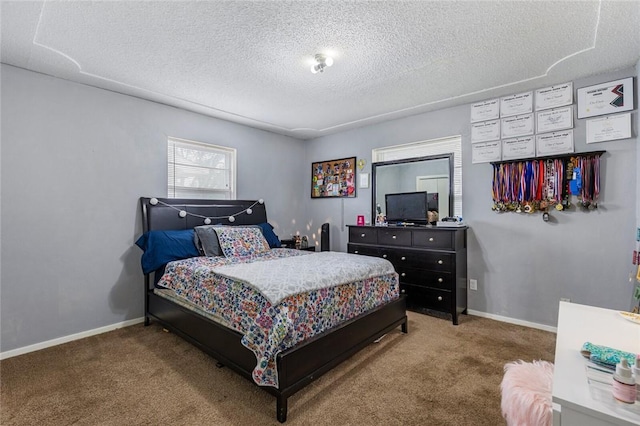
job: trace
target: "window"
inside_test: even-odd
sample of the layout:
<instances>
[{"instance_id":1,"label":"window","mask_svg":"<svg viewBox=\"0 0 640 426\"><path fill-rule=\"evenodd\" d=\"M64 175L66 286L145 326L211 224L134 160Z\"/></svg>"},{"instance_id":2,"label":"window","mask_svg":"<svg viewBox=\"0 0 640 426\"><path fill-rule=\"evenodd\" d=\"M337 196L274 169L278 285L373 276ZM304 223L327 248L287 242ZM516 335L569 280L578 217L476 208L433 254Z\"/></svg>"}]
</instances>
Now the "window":
<instances>
[{"instance_id":1,"label":"window","mask_svg":"<svg viewBox=\"0 0 640 426\"><path fill-rule=\"evenodd\" d=\"M168 198L220 199L235 199L236 185L236 149L206 144L174 138L168 138Z\"/></svg>"},{"instance_id":2,"label":"window","mask_svg":"<svg viewBox=\"0 0 640 426\"><path fill-rule=\"evenodd\" d=\"M461 139L460 135L451 137L442 138L374 149L372 151L372 162L388 161L419 157L453 153L454 155L454 168L453 172L454 188L454 215L462 216L462 162Z\"/></svg>"}]
</instances>

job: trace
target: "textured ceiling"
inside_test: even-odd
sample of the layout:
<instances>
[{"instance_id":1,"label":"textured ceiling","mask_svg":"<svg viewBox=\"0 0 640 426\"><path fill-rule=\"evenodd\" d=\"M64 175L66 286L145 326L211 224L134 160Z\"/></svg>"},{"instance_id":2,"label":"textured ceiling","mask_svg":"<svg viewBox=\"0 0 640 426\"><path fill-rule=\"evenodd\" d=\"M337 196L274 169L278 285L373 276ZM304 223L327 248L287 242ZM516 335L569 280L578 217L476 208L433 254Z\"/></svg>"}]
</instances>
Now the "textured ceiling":
<instances>
[{"instance_id":1,"label":"textured ceiling","mask_svg":"<svg viewBox=\"0 0 640 426\"><path fill-rule=\"evenodd\" d=\"M640 58L640 1L373 1L232 1L146 2L125 1L1 2L1 59L3 63L156 101L282 134L307 139L381 121L536 88L634 65ZM313 74L309 71L315 53L329 53L336 62L323 73Z\"/></svg>"}]
</instances>

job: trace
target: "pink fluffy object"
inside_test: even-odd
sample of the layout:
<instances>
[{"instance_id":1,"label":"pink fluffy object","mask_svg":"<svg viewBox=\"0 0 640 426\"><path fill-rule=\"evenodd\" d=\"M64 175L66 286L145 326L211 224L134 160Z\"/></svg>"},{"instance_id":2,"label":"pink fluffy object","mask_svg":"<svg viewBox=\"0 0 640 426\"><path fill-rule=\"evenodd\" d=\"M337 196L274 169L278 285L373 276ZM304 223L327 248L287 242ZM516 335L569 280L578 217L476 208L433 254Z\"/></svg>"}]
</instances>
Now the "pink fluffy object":
<instances>
[{"instance_id":1,"label":"pink fluffy object","mask_svg":"<svg viewBox=\"0 0 640 426\"><path fill-rule=\"evenodd\" d=\"M503 416L509 426L543 426L552 425L552 387L554 364L546 361L535 361L531 363L520 360L508 363L504 367L504 376L500 386L502 395L501 406Z\"/></svg>"}]
</instances>

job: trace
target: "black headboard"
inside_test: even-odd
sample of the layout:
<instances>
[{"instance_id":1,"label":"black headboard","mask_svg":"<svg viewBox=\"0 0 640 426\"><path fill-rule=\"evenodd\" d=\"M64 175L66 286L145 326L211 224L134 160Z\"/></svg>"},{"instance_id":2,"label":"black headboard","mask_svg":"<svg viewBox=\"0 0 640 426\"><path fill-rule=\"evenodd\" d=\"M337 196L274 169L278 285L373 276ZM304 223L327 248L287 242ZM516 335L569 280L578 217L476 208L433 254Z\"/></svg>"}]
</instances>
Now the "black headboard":
<instances>
[{"instance_id":1,"label":"black headboard","mask_svg":"<svg viewBox=\"0 0 640 426\"><path fill-rule=\"evenodd\" d=\"M218 200L184 199L156 198L140 197L142 213L143 232L154 230L171 230L188 229L205 224L205 218L210 218L211 224L238 225L252 225L267 222L266 209L263 202L247 200ZM180 214L181 210L187 213L183 218ZM230 216L235 218L234 222L229 221ZM247 209L251 209L251 214L247 214Z\"/></svg>"}]
</instances>

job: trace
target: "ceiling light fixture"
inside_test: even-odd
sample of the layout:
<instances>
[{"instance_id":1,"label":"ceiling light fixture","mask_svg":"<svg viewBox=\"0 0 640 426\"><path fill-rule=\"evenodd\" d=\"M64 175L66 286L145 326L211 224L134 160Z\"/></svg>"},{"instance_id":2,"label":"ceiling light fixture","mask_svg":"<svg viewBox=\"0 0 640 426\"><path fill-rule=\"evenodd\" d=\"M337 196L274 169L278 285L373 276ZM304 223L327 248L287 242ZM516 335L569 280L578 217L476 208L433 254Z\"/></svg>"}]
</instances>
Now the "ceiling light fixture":
<instances>
[{"instance_id":1,"label":"ceiling light fixture","mask_svg":"<svg viewBox=\"0 0 640 426\"><path fill-rule=\"evenodd\" d=\"M333 59L323 54L316 54L315 57L316 64L312 65L311 68L311 72L315 74L319 72L323 72L326 67L329 67L333 65Z\"/></svg>"}]
</instances>

